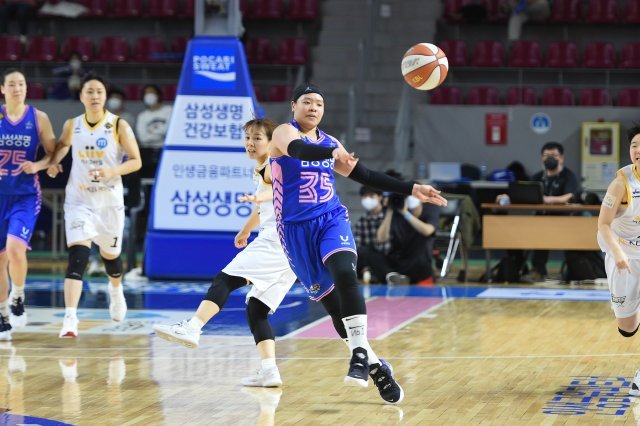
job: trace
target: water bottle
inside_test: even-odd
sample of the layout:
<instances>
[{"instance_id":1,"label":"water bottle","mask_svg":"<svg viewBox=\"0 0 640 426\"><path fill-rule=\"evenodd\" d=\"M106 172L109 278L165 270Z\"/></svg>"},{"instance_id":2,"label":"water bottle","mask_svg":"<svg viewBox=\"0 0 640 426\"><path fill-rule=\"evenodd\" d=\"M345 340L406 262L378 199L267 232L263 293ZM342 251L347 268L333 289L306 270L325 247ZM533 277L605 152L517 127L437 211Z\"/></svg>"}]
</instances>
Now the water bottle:
<instances>
[{"instance_id":1,"label":"water bottle","mask_svg":"<svg viewBox=\"0 0 640 426\"><path fill-rule=\"evenodd\" d=\"M486 180L487 176L487 170L488 170L486 165L482 165L480 168L480 176L481 180Z\"/></svg>"}]
</instances>

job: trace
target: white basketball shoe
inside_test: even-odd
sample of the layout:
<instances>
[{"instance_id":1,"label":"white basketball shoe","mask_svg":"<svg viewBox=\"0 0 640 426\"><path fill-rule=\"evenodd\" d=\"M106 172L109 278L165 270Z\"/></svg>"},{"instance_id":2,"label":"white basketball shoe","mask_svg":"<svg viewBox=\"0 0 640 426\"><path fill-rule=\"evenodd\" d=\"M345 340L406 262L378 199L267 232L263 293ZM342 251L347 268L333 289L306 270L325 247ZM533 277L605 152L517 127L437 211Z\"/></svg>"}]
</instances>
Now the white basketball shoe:
<instances>
[{"instance_id":1,"label":"white basketball shoe","mask_svg":"<svg viewBox=\"0 0 640 426\"><path fill-rule=\"evenodd\" d=\"M163 324L155 324L153 328L157 335L159 337L172 342L179 343L188 348L197 348L199 344L199 340L201 332L190 326L188 320L183 320L181 322L169 325Z\"/></svg>"},{"instance_id":2,"label":"white basketball shoe","mask_svg":"<svg viewBox=\"0 0 640 426\"><path fill-rule=\"evenodd\" d=\"M241 383L243 386L256 387L278 387L282 385L282 380L279 373L277 366L271 367L258 369L255 375L241 379Z\"/></svg>"},{"instance_id":3,"label":"white basketball shoe","mask_svg":"<svg viewBox=\"0 0 640 426\"><path fill-rule=\"evenodd\" d=\"M631 388L629 391L629 395L637 397L640 396L640 369L638 369L635 374L634 379L633 377Z\"/></svg>"},{"instance_id":4,"label":"white basketball shoe","mask_svg":"<svg viewBox=\"0 0 640 426\"><path fill-rule=\"evenodd\" d=\"M77 317L65 316L63 320L63 325L59 335L60 338L74 338L78 336L78 327L79 321Z\"/></svg>"},{"instance_id":5,"label":"white basketball shoe","mask_svg":"<svg viewBox=\"0 0 640 426\"><path fill-rule=\"evenodd\" d=\"M127 303L122 290L118 291L113 291L111 286L109 283L110 295L110 301L109 310L112 320L118 322L123 321L126 315L127 311Z\"/></svg>"}]
</instances>

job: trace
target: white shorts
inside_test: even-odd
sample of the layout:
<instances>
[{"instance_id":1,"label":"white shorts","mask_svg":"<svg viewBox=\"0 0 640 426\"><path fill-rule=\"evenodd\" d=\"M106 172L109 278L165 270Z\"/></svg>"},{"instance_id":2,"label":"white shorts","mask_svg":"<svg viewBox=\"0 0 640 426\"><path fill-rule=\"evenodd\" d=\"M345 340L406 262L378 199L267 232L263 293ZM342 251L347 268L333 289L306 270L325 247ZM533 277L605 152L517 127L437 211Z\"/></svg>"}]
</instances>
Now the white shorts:
<instances>
[{"instance_id":1,"label":"white shorts","mask_svg":"<svg viewBox=\"0 0 640 426\"><path fill-rule=\"evenodd\" d=\"M640 309L640 259L628 259L632 272L624 271L619 270L616 266L614 257L606 252L605 261L605 265L608 284L611 296L611 306L616 318L623 318L630 317L637 313Z\"/></svg>"},{"instance_id":2,"label":"white shorts","mask_svg":"<svg viewBox=\"0 0 640 426\"><path fill-rule=\"evenodd\" d=\"M120 254L122 249L122 242L125 220L125 207L108 207L97 209L91 209L85 206L73 205L64 204L65 227L66 237L68 246L78 242L89 240L93 241L102 251L111 255L116 256Z\"/></svg>"},{"instance_id":3,"label":"white shorts","mask_svg":"<svg viewBox=\"0 0 640 426\"><path fill-rule=\"evenodd\" d=\"M222 270L225 274L246 278L253 285L246 297L246 301L253 297L261 301L271 309L271 313L275 312L285 296L297 279L289 264L277 235L277 231L269 229L262 232Z\"/></svg>"}]
</instances>

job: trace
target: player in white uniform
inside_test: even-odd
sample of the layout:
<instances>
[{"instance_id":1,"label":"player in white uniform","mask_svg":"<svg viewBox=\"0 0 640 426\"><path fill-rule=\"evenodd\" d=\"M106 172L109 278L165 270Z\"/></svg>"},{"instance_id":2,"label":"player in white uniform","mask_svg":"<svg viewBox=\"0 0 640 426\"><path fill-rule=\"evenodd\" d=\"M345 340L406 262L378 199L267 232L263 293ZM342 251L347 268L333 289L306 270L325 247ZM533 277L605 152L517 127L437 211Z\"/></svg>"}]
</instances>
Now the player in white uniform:
<instances>
[{"instance_id":1,"label":"player in white uniform","mask_svg":"<svg viewBox=\"0 0 640 426\"><path fill-rule=\"evenodd\" d=\"M67 271L64 283L65 303L66 310L60 337L78 337L77 309L82 290L82 278L88 262L92 242L99 246L109 280L110 304L110 316L115 321L123 321L127 309L121 283L123 272L121 254L124 225L124 202L121 176L141 169L140 153L134 134L128 123L105 109L107 86L99 76L90 75L84 78L81 86L80 99L85 107L85 113L65 122L61 138L56 148L48 173L54 177L58 171L58 164L71 149L73 162L66 190L64 209L65 215L65 226L69 255Z\"/></svg>"},{"instance_id":2,"label":"player in white uniform","mask_svg":"<svg viewBox=\"0 0 640 426\"><path fill-rule=\"evenodd\" d=\"M246 195L242 200L252 202L257 205L244 226L235 237L234 243L237 248L245 247L216 277L193 317L176 324L155 324L154 329L158 336L164 339L182 344L187 347L194 348L198 346L201 330L206 323L221 310L228 298L230 292L249 284L253 285L246 298L248 322L261 357L261 367L255 376L242 379L241 383L246 386L263 386L267 387L280 386L282 382L275 360L275 338L267 317L276 310L297 278L289 265L278 236L272 200L271 175L268 156L272 134L276 125L267 119L254 119L246 123L243 127L245 134L244 142L248 157L257 161L254 177L257 184L255 195ZM251 231L260 225L259 234L251 243L247 244Z\"/></svg>"},{"instance_id":3,"label":"player in white uniform","mask_svg":"<svg viewBox=\"0 0 640 426\"><path fill-rule=\"evenodd\" d=\"M611 305L616 317L620 334L625 337L631 337L637 332L640 324L640 127L636 126L628 130L628 137L630 144L630 156L632 163L619 170L609 187L602 203L598 221L598 243L605 254L605 264L608 283L611 296ZM640 397L640 370L637 370L629 394Z\"/></svg>"}]
</instances>

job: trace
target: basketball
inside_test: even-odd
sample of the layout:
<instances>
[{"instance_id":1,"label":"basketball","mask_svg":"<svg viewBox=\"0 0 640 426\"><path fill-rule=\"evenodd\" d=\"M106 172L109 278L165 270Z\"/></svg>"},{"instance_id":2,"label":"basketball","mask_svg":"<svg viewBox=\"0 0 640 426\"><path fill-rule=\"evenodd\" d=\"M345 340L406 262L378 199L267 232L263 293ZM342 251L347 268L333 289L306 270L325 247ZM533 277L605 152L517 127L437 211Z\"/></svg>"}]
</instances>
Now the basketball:
<instances>
[{"instance_id":1,"label":"basketball","mask_svg":"<svg viewBox=\"0 0 640 426\"><path fill-rule=\"evenodd\" d=\"M401 65L403 75L406 82L414 88L420 90L430 90L439 86L446 78L448 71L448 61L444 52L438 47L433 44L427 43L420 43L413 46L404 54Z\"/></svg>"}]
</instances>

